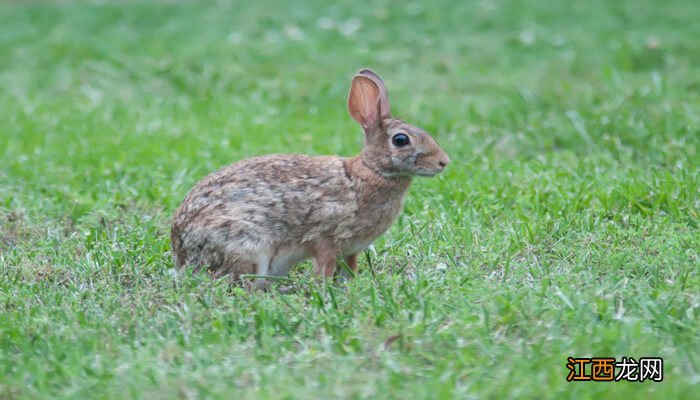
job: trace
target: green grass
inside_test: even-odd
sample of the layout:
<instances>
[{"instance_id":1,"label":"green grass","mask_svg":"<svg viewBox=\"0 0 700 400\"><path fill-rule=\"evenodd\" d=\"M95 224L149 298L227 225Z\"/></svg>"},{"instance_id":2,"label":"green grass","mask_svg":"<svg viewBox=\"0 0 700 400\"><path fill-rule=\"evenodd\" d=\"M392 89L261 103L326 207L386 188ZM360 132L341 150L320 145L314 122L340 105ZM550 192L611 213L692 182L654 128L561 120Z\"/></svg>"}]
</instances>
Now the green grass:
<instances>
[{"instance_id":1,"label":"green grass","mask_svg":"<svg viewBox=\"0 0 700 400\"><path fill-rule=\"evenodd\" d=\"M0 10L0 398L554 398L696 398L700 392L700 154L700 4L695 0L579 1L371 2L231 2L227 1L143 2L2 2ZM344 110L351 75L362 67L372 67L386 79L396 115L433 133L454 160L446 172L435 179L418 179L411 188L402 217L361 259L361 274L352 282L325 287L309 279L309 264L299 265L291 276L296 290L290 294L250 292L201 276L175 273L169 251L169 220L190 187L205 174L244 157L273 152L353 155L361 150L362 134ZM566 382L566 356L664 357L664 382Z\"/></svg>"}]
</instances>

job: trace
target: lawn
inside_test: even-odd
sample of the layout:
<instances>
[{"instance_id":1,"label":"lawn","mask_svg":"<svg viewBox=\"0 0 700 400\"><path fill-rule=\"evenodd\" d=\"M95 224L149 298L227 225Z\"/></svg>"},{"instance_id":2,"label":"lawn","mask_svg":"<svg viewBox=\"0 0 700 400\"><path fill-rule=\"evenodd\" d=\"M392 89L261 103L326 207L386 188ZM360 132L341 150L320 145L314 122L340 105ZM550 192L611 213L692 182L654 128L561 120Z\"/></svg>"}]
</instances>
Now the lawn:
<instances>
[{"instance_id":1,"label":"lawn","mask_svg":"<svg viewBox=\"0 0 700 400\"><path fill-rule=\"evenodd\" d=\"M0 3L0 399L158 398L304 399L313 398L482 399L611 398L694 399L700 394L700 25L700 4L696 0L578 1L522 1L506 0L409 2L233 1L4 1ZM310 278L310 263L299 264L290 277L291 293L255 292L173 269L169 239L170 218L190 188L206 174L241 158L275 152L353 155L361 151L362 134L345 109L351 75L366 66L384 76L396 115L431 132L453 160L445 173L433 179L417 179L408 194L402 216L360 259L360 273L353 281L325 286ZM567 382L566 357L663 357L663 382Z\"/></svg>"}]
</instances>

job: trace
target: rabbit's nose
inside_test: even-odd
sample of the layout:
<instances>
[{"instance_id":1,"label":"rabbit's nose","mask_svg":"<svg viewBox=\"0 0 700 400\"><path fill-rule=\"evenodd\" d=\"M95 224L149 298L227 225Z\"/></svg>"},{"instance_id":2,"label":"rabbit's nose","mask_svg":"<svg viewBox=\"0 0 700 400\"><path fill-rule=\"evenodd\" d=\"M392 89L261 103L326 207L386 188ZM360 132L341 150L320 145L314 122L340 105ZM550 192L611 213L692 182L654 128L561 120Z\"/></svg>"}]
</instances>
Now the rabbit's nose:
<instances>
[{"instance_id":1,"label":"rabbit's nose","mask_svg":"<svg viewBox=\"0 0 700 400\"><path fill-rule=\"evenodd\" d=\"M450 163L449 155L448 157L447 154L443 154L445 155L438 161L439 166L443 169Z\"/></svg>"}]
</instances>

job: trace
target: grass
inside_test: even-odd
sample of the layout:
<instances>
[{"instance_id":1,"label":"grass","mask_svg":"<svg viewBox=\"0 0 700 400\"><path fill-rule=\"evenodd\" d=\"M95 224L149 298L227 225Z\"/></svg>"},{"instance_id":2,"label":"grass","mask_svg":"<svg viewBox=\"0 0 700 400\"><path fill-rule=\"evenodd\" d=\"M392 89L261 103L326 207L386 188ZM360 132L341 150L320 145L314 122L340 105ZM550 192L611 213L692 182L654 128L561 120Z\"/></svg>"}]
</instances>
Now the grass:
<instances>
[{"instance_id":1,"label":"grass","mask_svg":"<svg viewBox=\"0 0 700 400\"><path fill-rule=\"evenodd\" d=\"M173 2L2 2L0 10L0 398L671 398L696 398L700 390L700 234L700 41L700 7L695 0L587 1L371 2L258 2L201 1ZM416 180L399 221L362 257L359 277L348 283L323 287L308 279L309 264L298 265L291 277L296 289L291 294L248 292L202 276L175 273L169 252L169 220L190 187L206 174L243 157L273 152L353 155L361 149L361 132L346 114L345 101L351 75L365 65L378 71L387 80L395 114L432 132L454 161L441 177ZM664 382L628 383L565 382L567 357L664 357Z\"/></svg>"}]
</instances>

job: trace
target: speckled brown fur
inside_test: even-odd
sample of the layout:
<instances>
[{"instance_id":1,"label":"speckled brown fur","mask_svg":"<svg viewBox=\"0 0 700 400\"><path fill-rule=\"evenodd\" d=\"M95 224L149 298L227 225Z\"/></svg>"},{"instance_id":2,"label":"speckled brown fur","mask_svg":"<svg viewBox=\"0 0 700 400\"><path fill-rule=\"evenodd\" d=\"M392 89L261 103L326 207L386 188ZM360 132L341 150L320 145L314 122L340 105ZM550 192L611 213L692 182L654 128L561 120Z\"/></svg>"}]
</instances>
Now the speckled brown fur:
<instances>
[{"instance_id":1,"label":"speckled brown fur","mask_svg":"<svg viewBox=\"0 0 700 400\"><path fill-rule=\"evenodd\" d=\"M348 104L350 115L364 128L366 145L360 155L352 158L276 154L242 160L204 178L189 193L175 214L171 235L174 262L179 267L191 266L198 270L205 269L215 277L229 276L236 280L242 275L285 276L295 263L313 257L315 273L327 277L335 274L337 258L342 257L353 272L357 270L357 254L390 227L400 212L405 194L414 176L432 176L442 171L450 159L428 133L391 116L386 88L381 79L370 70L363 70L353 78ZM408 135L409 143L403 146L394 145L391 138L398 134Z\"/></svg>"}]
</instances>

